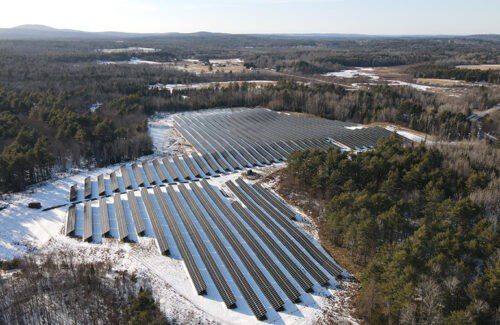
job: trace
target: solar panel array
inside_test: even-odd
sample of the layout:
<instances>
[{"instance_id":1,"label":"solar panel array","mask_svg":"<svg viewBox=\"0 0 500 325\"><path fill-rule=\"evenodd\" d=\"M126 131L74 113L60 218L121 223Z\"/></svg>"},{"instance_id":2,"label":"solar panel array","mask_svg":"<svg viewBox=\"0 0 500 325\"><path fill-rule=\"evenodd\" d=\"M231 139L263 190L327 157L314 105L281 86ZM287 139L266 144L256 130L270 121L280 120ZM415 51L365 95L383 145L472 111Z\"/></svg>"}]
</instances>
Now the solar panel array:
<instances>
[{"instance_id":1,"label":"solar panel array","mask_svg":"<svg viewBox=\"0 0 500 325\"><path fill-rule=\"evenodd\" d=\"M279 311L286 309L286 302L300 303L302 295L319 290L319 286L336 284L335 277L340 277L345 273L316 242L296 225L292 219L296 212L272 192L259 185L250 185L240 178L226 183L236 200L230 202L220 189L211 185L205 180L176 185L158 186L149 189L144 187L139 190L128 190L126 194L116 193L111 197L69 205L65 229L66 236L80 236L83 240L92 241L105 235L119 240L138 241L140 234L155 238L159 252L165 255L175 254L182 258L187 272L197 294L204 295L210 290L216 290L227 308L234 308L243 301L260 321L266 318L270 308ZM76 224L83 224L83 229L78 230ZM145 224L151 225L149 233Z\"/></svg>"},{"instance_id":2,"label":"solar panel array","mask_svg":"<svg viewBox=\"0 0 500 325\"><path fill-rule=\"evenodd\" d=\"M127 189L149 188L155 185L183 183L205 179L237 171L284 161L290 153L297 150L338 148L345 149L364 150L373 147L379 139L389 136L391 132L379 127L358 128L353 124L339 121L285 114L263 109L236 109L231 111L223 110L211 114L201 113L192 113L175 117L176 127L197 151L187 155L160 158L142 162L140 167L137 163L125 165L107 175L100 174L94 182L89 176L85 178L83 191L79 191L76 184L71 187L69 201L74 202L106 196L110 196L114 193L125 193ZM97 187L97 191L91 190Z\"/></svg>"},{"instance_id":3,"label":"solar panel array","mask_svg":"<svg viewBox=\"0 0 500 325\"><path fill-rule=\"evenodd\" d=\"M187 155L159 158L123 166L107 175L102 174L93 179L86 177L81 191L76 184L71 187L64 233L69 236L80 236L83 240L99 242L101 237L109 237L122 241L140 241L141 236L154 238L159 252L164 255L175 254L182 258L188 275L197 294L204 295L215 289L227 308L236 308L243 300L258 319L265 320L270 309L278 311L286 309L287 301L298 304L305 294L318 291L320 286L336 285L336 279L348 274L326 252L319 244L295 224L296 212L271 191L258 184L250 185L240 178L225 183L234 197L230 202L220 189L209 184L207 179L240 170L266 165L285 160L292 151L313 148L349 148L357 150L370 148L382 137L389 136L390 132L380 128L348 129L349 123L278 113L262 109L237 109L230 112L223 111L212 114L193 114L175 117L176 127L197 151Z\"/></svg>"},{"instance_id":4,"label":"solar panel array","mask_svg":"<svg viewBox=\"0 0 500 325\"><path fill-rule=\"evenodd\" d=\"M380 138L389 136L391 132L379 127L357 128L353 124L339 121L288 114L282 114L265 109L239 109L235 111L220 111L210 114L203 113L175 116L176 127L181 133L216 171L221 172L254 167L284 160L292 151L313 148L326 149L332 147L351 150L365 150L373 147Z\"/></svg>"}]
</instances>

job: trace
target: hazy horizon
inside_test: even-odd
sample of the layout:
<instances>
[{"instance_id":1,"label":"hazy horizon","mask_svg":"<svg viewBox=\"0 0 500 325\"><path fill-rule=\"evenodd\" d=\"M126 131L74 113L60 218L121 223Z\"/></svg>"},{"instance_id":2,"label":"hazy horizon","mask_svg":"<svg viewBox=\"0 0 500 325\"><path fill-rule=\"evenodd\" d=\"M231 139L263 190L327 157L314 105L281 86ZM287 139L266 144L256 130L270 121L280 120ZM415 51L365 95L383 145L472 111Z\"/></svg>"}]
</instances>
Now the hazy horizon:
<instances>
[{"instance_id":1,"label":"hazy horizon","mask_svg":"<svg viewBox=\"0 0 500 325\"><path fill-rule=\"evenodd\" d=\"M500 34L500 21L497 16L500 11L500 2L491 0L475 1L460 1L443 0L438 2L428 0L412 1L381 0L376 2L365 0L218 0L209 2L200 0L183 1L173 0L166 2L158 0L112 0L104 1L90 0L76 4L61 0L48 0L43 2L29 0L21 2L10 1L3 5L0 15L1 28L10 28L24 24L37 25L44 25L60 29L72 29L93 32L112 31L132 33L164 33L173 32L186 33L203 31L240 34L355 34L396 36L401 35L449 35Z\"/></svg>"},{"instance_id":2,"label":"hazy horizon","mask_svg":"<svg viewBox=\"0 0 500 325\"><path fill-rule=\"evenodd\" d=\"M0 27L1 28L9 29L24 28L30 28L45 27L56 30L61 30L94 33L113 33L136 34L142 34L146 35L155 34L190 34L203 33L243 35L288 35L292 36L296 35L300 36L301 35L343 35L377 36L382 37L387 36L387 37L410 36L452 36L487 35L500 35L500 33L485 33L463 34L442 34L444 33L436 34L379 34L357 33L333 33L323 32L285 33L287 32L279 33L260 33L256 32L242 33L237 33L213 31L199 30L188 32L167 31L165 32L137 32L131 31L109 30L105 30L93 31L62 27L60 28L42 24L35 24L28 23L19 25L4 27Z\"/></svg>"}]
</instances>

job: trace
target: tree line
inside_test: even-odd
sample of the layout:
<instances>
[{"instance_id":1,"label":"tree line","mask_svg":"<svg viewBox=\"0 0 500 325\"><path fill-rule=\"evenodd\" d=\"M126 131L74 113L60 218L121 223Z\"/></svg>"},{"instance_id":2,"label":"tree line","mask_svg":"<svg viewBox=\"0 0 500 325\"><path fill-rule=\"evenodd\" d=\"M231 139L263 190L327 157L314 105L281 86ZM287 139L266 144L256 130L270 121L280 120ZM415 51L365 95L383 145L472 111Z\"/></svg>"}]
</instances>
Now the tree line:
<instances>
[{"instance_id":1,"label":"tree line","mask_svg":"<svg viewBox=\"0 0 500 325\"><path fill-rule=\"evenodd\" d=\"M239 85L235 84L231 87L222 89L216 88L200 90L184 90L171 93L154 91L144 98L147 109L151 111L160 110L184 110L220 107L232 107L245 106L250 107L261 106L280 111L289 111L307 113L331 119L361 123L384 122L393 123L435 135L442 139L451 140L474 138L477 132L474 125L466 119L472 109L487 109L497 96L485 89L482 93L485 97L484 101L479 101L473 96L462 99L439 97L433 94L421 92L408 87L375 86L365 90L349 91L340 86L319 84L303 85L293 82L282 80L275 86L264 87L260 89L246 85Z\"/></svg>"},{"instance_id":2,"label":"tree line","mask_svg":"<svg viewBox=\"0 0 500 325\"><path fill-rule=\"evenodd\" d=\"M417 78L433 78L448 79L463 80L469 82L486 82L496 84L500 84L500 70L490 69L486 70L463 68L457 68L454 66L444 65L446 66L441 65L425 64L410 68L409 71Z\"/></svg>"},{"instance_id":3,"label":"tree line","mask_svg":"<svg viewBox=\"0 0 500 325\"><path fill-rule=\"evenodd\" d=\"M271 109L307 113L327 118L361 123L384 122L394 123L435 135L442 139L451 140L474 138L477 132L474 125L466 118L473 109L487 109L497 96L486 88L477 90L477 96L471 96L464 99L442 98L406 87L379 86L353 92L334 85L318 84L304 85L282 79L276 86L256 87L250 84L233 84L228 87L214 87L207 89L168 91L149 90L145 85L141 86L124 83L116 89L106 79L101 85L85 84L83 90L75 88L57 93L50 91L34 91L0 90L0 167L0 191L18 190L51 176L52 167L62 167L68 160L77 166L102 166L132 159L151 152L151 144L147 132L147 117L158 111L175 111L222 107L267 107ZM89 109L90 104L97 98L104 98L103 105L94 112ZM107 95L92 95L93 91L87 87L103 91ZM86 97L88 107L82 107Z\"/></svg>"}]
</instances>

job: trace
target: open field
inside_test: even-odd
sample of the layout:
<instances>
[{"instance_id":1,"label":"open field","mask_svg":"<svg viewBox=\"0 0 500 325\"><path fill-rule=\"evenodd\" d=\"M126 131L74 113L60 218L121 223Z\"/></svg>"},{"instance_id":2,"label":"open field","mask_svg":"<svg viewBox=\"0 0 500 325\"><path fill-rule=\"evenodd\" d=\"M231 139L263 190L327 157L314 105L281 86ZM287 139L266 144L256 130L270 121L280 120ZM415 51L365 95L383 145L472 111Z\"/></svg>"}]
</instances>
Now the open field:
<instances>
[{"instance_id":1,"label":"open field","mask_svg":"<svg viewBox=\"0 0 500 325\"><path fill-rule=\"evenodd\" d=\"M147 60L136 57L132 57L131 59L123 61L114 61L106 60L97 62L98 64L107 65L122 65L129 64L136 65L141 64L154 65L163 67L176 69L182 71L199 75L204 74L227 73L241 73L250 72L251 70L246 68L243 61L239 59L215 60L209 60L209 63L193 59L189 59L178 61L161 61ZM107 49L105 53L127 53L125 49ZM150 51L134 52L136 48L132 48L132 53L151 53ZM156 49L150 49L154 52Z\"/></svg>"},{"instance_id":2,"label":"open field","mask_svg":"<svg viewBox=\"0 0 500 325\"><path fill-rule=\"evenodd\" d=\"M237 59L229 59L225 60L209 60L210 64L205 63L198 60L186 60L175 62L174 68L191 73L199 74L222 73L243 73L249 71L244 65L244 61Z\"/></svg>"},{"instance_id":3,"label":"open field","mask_svg":"<svg viewBox=\"0 0 500 325\"><path fill-rule=\"evenodd\" d=\"M394 66L392 67L377 67L373 69L374 73L383 79L390 79L397 80L406 81L408 82L413 80L413 77L409 74L404 71L408 67L406 66Z\"/></svg>"},{"instance_id":4,"label":"open field","mask_svg":"<svg viewBox=\"0 0 500 325\"><path fill-rule=\"evenodd\" d=\"M251 86L259 88L265 86L269 86L274 85L278 82L269 80L249 80L247 81L235 81L213 82L200 83L186 84L158 84L150 85L149 89L163 90L167 90L171 92L175 90L205 89L212 88L227 88L235 84L240 85L247 84Z\"/></svg>"},{"instance_id":5,"label":"open field","mask_svg":"<svg viewBox=\"0 0 500 325\"><path fill-rule=\"evenodd\" d=\"M150 53L159 51L159 49L150 48L142 47L129 47L125 48L119 48L107 49L103 49L97 50L101 52L110 54L111 53Z\"/></svg>"},{"instance_id":6,"label":"open field","mask_svg":"<svg viewBox=\"0 0 500 325\"><path fill-rule=\"evenodd\" d=\"M464 81L460 80L445 79L425 78L416 78L416 83L421 84L437 86L451 87L458 86L466 86L468 83Z\"/></svg>"},{"instance_id":7,"label":"open field","mask_svg":"<svg viewBox=\"0 0 500 325\"><path fill-rule=\"evenodd\" d=\"M500 70L500 64L483 64L479 65L461 65L457 66L457 68L462 69L481 70Z\"/></svg>"}]
</instances>

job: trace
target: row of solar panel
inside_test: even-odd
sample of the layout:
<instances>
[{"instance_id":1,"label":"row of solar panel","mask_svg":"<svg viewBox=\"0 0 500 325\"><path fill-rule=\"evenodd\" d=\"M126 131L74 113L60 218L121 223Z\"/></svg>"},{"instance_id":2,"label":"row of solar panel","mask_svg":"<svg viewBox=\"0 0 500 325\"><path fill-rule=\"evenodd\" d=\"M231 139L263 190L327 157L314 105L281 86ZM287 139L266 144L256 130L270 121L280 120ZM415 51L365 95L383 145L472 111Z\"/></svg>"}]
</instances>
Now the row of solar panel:
<instances>
[{"instance_id":1,"label":"row of solar panel","mask_svg":"<svg viewBox=\"0 0 500 325\"><path fill-rule=\"evenodd\" d=\"M306 235L288 220L295 218L295 212L265 188L256 185L250 186L240 179L235 183L229 182L228 186L246 206L246 209L238 202L231 203L204 179L199 187L196 182L189 185L167 186L165 191L157 185L151 190L142 188L138 197L138 191L127 191L126 200L122 201L123 195L116 193L111 204L104 198L99 199L99 208L92 209L92 201L83 202L83 217L77 218L76 204L69 207L65 230L67 236L77 234L87 241L96 236L112 236L120 240L132 240L131 231L141 235L145 235L150 224L149 234L155 236L160 253L169 255L173 246L177 247L198 294L207 294L207 284L200 270L205 267L227 308L234 308L238 299L224 275L218 259L220 260L248 305L258 319L264 319L266 315L265 300L276 310L283 310L286 298L295 303L300 301L301 291L310 292L314 290L314 283L327 286L331 276L341 276L342 270ZM83 230L76 231L77 220L83 219Z\"/></svg>"},{"instance_id":2,"label":"row of solar panel","mask_svg":"<svg viewBox=\"0 0 500 325\"><path fill-rule=\"evenodd\" d=\"M388 136L392 133L379 127L375 127L356 129L346 128L353 125L344 122L282 114L262 109L249 109L227 114L216 114L179 116L175 118L179 130L199 151L210 150L220 151L233 149L238 146L246 149L266 145L270 143L307 141L318 141L323 144L329 139L333 140L330 146L334 143L340 146L357 150L371 147L382 137ZM189 135L196 140L189 139Z\"/></svg>"},{"instance_id":3,"label":"row of solar panel","mask_svg":"<svg viewBox=\"0 0 500 325\"><path fill-rule=\"evenodd\" d=\"M222 137L212 130L208 133L203 131L203 128L198 128L186 124L179 127L181 134L200 152L207 156L209 160L221 166L227 170L233 170L249 168L266 165L286 160L289 154L294 151L298 151L315 148L326 149L337 146L322 139L312 139L290 140L276 141L265 143L248 142L245 138L236 139L232 134L226 134Z\"/></svg>"},{"instance_id":4,"label":"row of solar panel","mask_svg":"<svg viewBox=\"0 0 500 325\"><path fill-rule=\"evenodd\" d=\"M104 174L97 175L97 181L92 181L92 177L86 177L84 181L83 198L79 198L77 183L70 188L69 201L73 202L105 196L109 196L113 193L123 193L128 189L136 189L140 187L149 187L154 185L182 183L213 177L217 177L221 174L281 161L294 150L304 150L310 148L321 148L325 149L331 146L327 143L314 140L303 140L269 144L252 150L223 150L219 152L206 152L201 155L196 154L179 156L174 156L170 159L166 158L142 162L141 167L136 163L129 165L123 165L119 168L120 172L120 178L115 171L109 174L109 186Z\"/></svg>"},{"instance_id":5,"label":"row of solar panel","mask_svg":"<svg viewBox=\"0 0 500 325\"><path fill-rule=\"evenodd\" d=\"M119 169L119 174L115 171L108 174L109 180L105 178L104 174L99 174L94 182L90 176L85 178L82 197L79 197L78 185L74 184L70 189L69 200L73 202L81 201L85 199L93 199L104 196L109 196L115 193L123 193L128 189L136 189L140 187L150 187L154 185L182 183L212 177L218 177L220 173L226 173L224 169L215 167L215 172L206 161L206 157L195 154L190 156L184 155L180 157L174 156L172 159L166 158L142 162L140 167L136 162L128 166L123 164Z\"/></svg>"}]
</instances>

